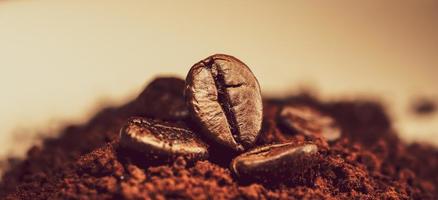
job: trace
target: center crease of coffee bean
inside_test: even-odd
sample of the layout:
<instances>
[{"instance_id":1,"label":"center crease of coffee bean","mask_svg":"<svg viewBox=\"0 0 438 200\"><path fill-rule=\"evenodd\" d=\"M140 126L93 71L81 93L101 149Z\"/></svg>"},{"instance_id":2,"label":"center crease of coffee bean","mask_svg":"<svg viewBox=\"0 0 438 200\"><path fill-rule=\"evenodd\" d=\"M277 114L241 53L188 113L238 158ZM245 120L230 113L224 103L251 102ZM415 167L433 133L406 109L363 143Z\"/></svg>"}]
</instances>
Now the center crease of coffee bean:
<instances>
[{"instance_id":1,"label":"center crease of coffee bean","mask_svg":"<svg viewBox=\"0 0 438 200\"><path fill-rule=\"evenodd\" d=\"M213 59L212 59L205 63L204 64L209 71L212 76L214 80L218 95L218 101L227 119L228 124L233 137L237 144L241 147L241 142L239 137L240 135L238 127L237 119L235 117L232 111L231 99L229 95L226 91L226 88L233 88L240 87L244 84L228 85L226 84L223 70L216 66Z\"/></svg>"}]
</instances>

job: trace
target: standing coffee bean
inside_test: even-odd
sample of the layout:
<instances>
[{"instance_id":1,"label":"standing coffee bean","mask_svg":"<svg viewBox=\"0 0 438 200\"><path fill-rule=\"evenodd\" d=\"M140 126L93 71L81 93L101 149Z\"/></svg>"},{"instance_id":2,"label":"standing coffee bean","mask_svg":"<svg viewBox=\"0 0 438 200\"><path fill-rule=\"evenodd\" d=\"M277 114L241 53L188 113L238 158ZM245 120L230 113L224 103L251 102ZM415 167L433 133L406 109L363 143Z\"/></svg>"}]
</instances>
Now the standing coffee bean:
<instances>
[{"instance_id":1,"label":"standing coffee bean","mask_svg":"<svg viewBox=\"0 0 438 200\"><path fill-rule=\"evenodd\" d=\"M163 78L158 78L152 81L138 97L137 100L142 111L141 112L144 116L157 119L176 121L181 120L188 118L189 114L187 107L185 103L184 94L185 81L183 79L171 77L161 77Z\"/></svg>"},{"instance_id":2,"label":"standing coffee bean","mask_svg":"<svg viewBox=\"0 0 438 200\"><path fill-rule=\"evenodd\" d=\"M286 106L282 108L279 114L279 120L281 124L289 129L294 132L303 134L309 136L320 136L324 137L328 141L333 141L338 139L341 135L341 130L334 119L331 117L323 114L312 108L308 106L302 105L296 105L294 106Z\"/></svg>"},{"instance_id":3,"label":"standing coffee bean","mask_svg":"<svg viewBox=\"0 0 438 200\"><path fill-rule=\"evenodd\" d=\"M145 159L153 160L162 159L166 159L170 160L178 156L183 156L190 160L197 160L206 159L208 156L208 146L200 140L193 132L186 128L179 125L156 121L144 118L131 118L125 126L121 129L120 136L120 147L137 152L145 155Z\"/></svg>"},{"instance_id":4,"label":"standing coffee bean","mask_svg":"<svg viewBox=\"0 0 438 200\"><path fill-rule=\"evenodd\" d=\"M277 144L259 147L238 156L232 160L230 167L232 172L240 179L244 181L257 181L263 183L279 183L289 181L294 178L295 175L303 172L306 168L311 167L311 163L318 150L317 146L313 144L308 144L298 145L291 143L284 143L282 144Z\"/></svg>"},{"instance_id":5,"label":"standing coffee bean","mask_svg":"<svg viewBox=\"0 0 438 200\"><path fill-rule=\"evenodd\" d=\"M258 81L248 67L243 62L231 56L218 54L207 58L194 65L189 72L186 79L186 88L185 92L187 104L191 113L208 137L220 144L236 151L242 151L252 146L257 138L261 129L262 119L262 104L261 93Z\"/></svg>"}]
</instances>

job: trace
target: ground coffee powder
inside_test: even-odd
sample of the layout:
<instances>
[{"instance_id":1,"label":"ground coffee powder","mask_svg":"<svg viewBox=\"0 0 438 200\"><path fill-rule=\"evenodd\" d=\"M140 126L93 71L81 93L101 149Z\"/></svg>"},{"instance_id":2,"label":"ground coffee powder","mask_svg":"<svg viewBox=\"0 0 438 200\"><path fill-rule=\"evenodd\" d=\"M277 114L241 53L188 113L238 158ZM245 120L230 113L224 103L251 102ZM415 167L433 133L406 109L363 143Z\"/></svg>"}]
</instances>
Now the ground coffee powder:
<instances>
[{"instance_id":1,"label":"ground coffee powder","mask_svg":"<svg viewBox=\"0 0 438 200\"><path fill-rule=\"evenodd\" d=\"M283 99L264 99L263 124L261 135L257 141L258 145L289 142L302 143L310 142L317 145L318 151L312 166L296 172L281 184L268 184L242 181L233 176L228 167L230 159L217 159L222 152L212 152L209 160L190 163L179 157L171 164L148 163L133 154L127 155L118 147L119 131L131 116L144 116L145 104L135 100L120 107L107 108L99 112L86 125L73 125L65 128L58 138L45 140L42 146L36 146L30 149L25 160L14 164L4 176L0 185L0 198L5 199L438 199L438 148L421 144L407 144L399 139L381 105L375 102L362 100L352 101L322 102L309 94L300 94ZM334 118L342 131L341 137L334 141L328 141L318 135L311 135L288 131L278 124L278 111L286 105L302 105L309 106ZM178 121L191 127L190 118Z\"/></svg>"}]
</instances>

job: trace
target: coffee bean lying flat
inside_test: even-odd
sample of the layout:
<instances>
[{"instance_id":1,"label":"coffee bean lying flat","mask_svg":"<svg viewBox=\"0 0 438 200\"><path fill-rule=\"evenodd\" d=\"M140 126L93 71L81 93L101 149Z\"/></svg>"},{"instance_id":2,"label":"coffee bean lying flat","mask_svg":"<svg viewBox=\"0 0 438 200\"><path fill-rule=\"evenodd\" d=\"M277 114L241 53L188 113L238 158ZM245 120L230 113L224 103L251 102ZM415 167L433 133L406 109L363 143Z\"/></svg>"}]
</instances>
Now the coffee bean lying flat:
<instances>
[{"instance_id":1,"label":"coffee bean lying flat","mask_svg":"<svg viewBox=\"0 0 438 200\"><path fill-rule=\"evenodd\" d=\"M283 144L277 144L259 147L240 155L232 160L230 167L232 172L241 180L256 181L264 183L278 183L286 181L294 176L294 174L301 173L305 167L309 167L309 162L313 157L317 153L318 149L316 145L312 144L297 145L292 143L285 143Z\"/></svg>"},{"instance_id":2,"label":"coffee bean lying flat","mask_svg":"<svg viewBox=\"0 0 438 200\"><path fill-rule=\"evenodd\" d=\"M185 82L183 79L171 77L164 77L162 78L158 78L152 81L138 97L137 100L140 105L140 107L144 108L142 112L144 116L157 119L168 120L174 120L172 121L183 120L189 117L189 113L185 101L184 96L184 92Z\"/></svg>"},{"instance_id":3,"label":"coffee bean lying flat","mask_svg":"<svg viewBox=\"0 0 438 200\"><path fill-rule=\"evenodd\" d=\"M131 118L125 126L121 129L120 136L120 147L144 154L146 159L154 160L159 159L171 159L177 156L183 156L190 160L197 160L206 159L208 156L208 146L201 141L195 134L188 129L179 125L161 122L156 121L144 118Z\"/></svg>"},{"instance_id":4,"label":"coffee bean lying flat","mask_svg":"<svg viewBox=\"0 0 438 200\"><path fill-rule=\"evenodd\" d=\"M186 81L186 100L190 111L196 121L200 124L207 136L218 143L236 151L242 151L252 146L259 134L262 122L262 103L260 87L257 80L248 67L241 61L231 56L225 55L213 55L201 61L193 66L187 76Z\"/></svg>"},{"instance_id":5,"label":"coffee bean lying flat","mask_svg":"<svg viewBox=\"0 0 438 200\"><path fill-rule=\"evenodd\" d=\"M292 131L295 132L310 136L322 136L328 141L333 141L338 139L341 135L341 130L340 128L332 117L323 114L312 108L308 106L300 105L294 106L286 106L282 108L279 114L279 119L280 123Z\"/></svg>"}]
</instances>

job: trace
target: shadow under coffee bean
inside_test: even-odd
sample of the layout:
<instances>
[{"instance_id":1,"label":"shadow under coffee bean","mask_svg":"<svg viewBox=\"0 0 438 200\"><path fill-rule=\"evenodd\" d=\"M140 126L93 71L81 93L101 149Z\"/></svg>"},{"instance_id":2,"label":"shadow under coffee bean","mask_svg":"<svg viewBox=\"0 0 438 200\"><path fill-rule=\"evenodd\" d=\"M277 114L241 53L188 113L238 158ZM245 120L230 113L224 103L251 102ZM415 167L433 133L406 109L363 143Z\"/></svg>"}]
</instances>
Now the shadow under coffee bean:
<instances>
[{"instance_id":1,"label":"shadow under coffee bean","mask_svg":"<svg viewBox=\"0 0 438 200\"><path fill-rule=\"evenodd\" d=\"M208 158L208 146L203 142L189 129L173 124L161 122L144 118L140 118L131 118L127 124L120 130L120 146L125 149L140 153L141 153L145 160L155 161L160 160L164 162L171 161L179 156L184 156L188 161L201 160Z\"/></svg>"},{"instance_id":2,"label":"shadow under coffee bean","mask_svg":"<svg viewBox=\"0 0 438 200\"><path fill-rule=\"evenodd\" d=\"M242 151L251 147L257 139L261 128L262 120L262 103L260 87L257 80L248 67L243 62L231 56L218 54L209 57L195 64L188 73L186 80L186 87L185 92L187 104L194 119L202 128L207 137L222 145L235 151Z\"/></svg>"},{"instance_id":3,"label":"shadow under coffee bean","mask_svg":"<svg viewBox=\"0 0 438 200\"><path fill-rule=\"evenodd\" d=\"M256 148L238 156L234 159L232 161L230 166L231 170L241 182L248 182L257 181L263 183L279 183L291 181L290 178L295 176L293 174L298 174L303 172L305 168L311 167L311 162L312 158L318 151L317 145L311 144L298 145L293 143L284 143L282 144L275 144Z\"/></svg>"}]
</instances>

